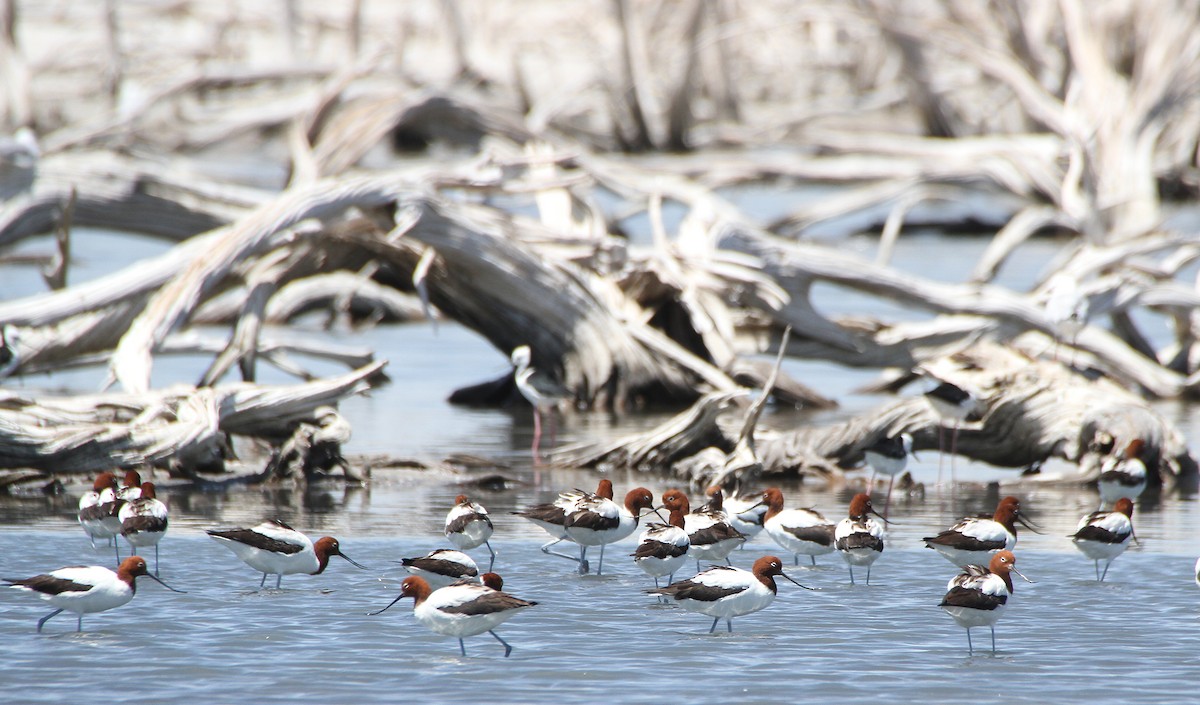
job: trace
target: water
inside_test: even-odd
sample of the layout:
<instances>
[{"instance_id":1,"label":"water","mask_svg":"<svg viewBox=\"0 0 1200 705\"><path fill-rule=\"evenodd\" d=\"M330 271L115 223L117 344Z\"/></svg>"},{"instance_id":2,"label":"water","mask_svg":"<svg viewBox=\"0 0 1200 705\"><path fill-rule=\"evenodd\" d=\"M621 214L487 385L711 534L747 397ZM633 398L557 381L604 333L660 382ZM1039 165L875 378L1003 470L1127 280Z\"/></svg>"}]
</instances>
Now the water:
<instances>
[{"instance_id":1,"label":"water","mask_svg":"<svg viewBox=\"0 0 1200 705\"><path fill-rule=\"evenodd\" d=\"M355 428L350 455L395 455L433 461L452 453L477 453L509 465L494 470L514 480L501 491L475 488L472 474L375 467L368 488L246 489L199 494L165 482L161 493L172 508L172 526L162 545L162 578L188 594L173 594L144 578L131 605L84 619L84 632L76 635L74 617L60 614L38 636L34 623L49 610L38 598L13 590L0 590L0 703L57 703L102 697L120 702L296 703L597 701L640 702L895 702L1165 702L1189 700L1200 675L1200 590L1192 580L1200 506L1191 494L1144 497L1133 519L1141 542L1115 561L1104 584L1094 581L1092 564L1065 539L1097 496L1084 488L993 485L1016 480L1015 472L959 461L960 489L894 500L887 550L873 568L871 586L852 586L838 555L790 571L814 593L781 581L779 599L765 611L734 620L735 633L706 634L711 619L656 603L643 592L652 582L629 561L633 537L607 550L604 576L577 576L568 562L539 553L542 532L506 512L552 498L556 488L595 486L595 476L574 469L543 472L543 488L534 487L528 449L532 431L529 411L456 409L443 401L453 388L496 376L506 370L506 358L468 330L443 322L337 334L341 342L371 346L388 359L393 384L342 405ZM468 639L466 659L455 641L432 634L414 621L409 600L376 617L365 616L395 598L404 573L393 561L445 546L439 530L459 484L490 508L496 521L497 568L511 593L541 603L497 629L515 647L510 660L487 634ZM975 630L976 656L967 656L965 632L936 606L955 568L919 542L964 515L990 511L1001 494L1016 493L1046 533L1021 532L1017 566L1037 584L1019 582L1012 606L997 627L997 655L990 654L987 630ZM109 551L91 549L75 520L76 485L67 497L0 497L0 576L23 577L72 563L112 564ZM206 536L203 529L254 523L276 515L312 535L333 535L366 572L336 558L324 576L285 576L282 590L257 591L259 576ZM851 391L876 375L823 363L788 361L787 371L843 403L829 412L771 411L762 422L777 427L831 423L888 401ZM563 420L558 442L608 438L651 427L663 417L579 414ZM920 270L920 251L936 244L942 271L966 272L985 243L916 238L899 243L896 260ZM80 280L120 265L130 252L107 235L73 242ZM832 517L844 511L853 489L784 485L789 507L815 505ZM1012 286L1028 285L1059 245L1037 240L1003 272ZM96 389L103 371L77 370L16 383L29 388ZM162 359L154 371L156 385L197 379L204 360ZM37 290L36 274L17 269L0 274L0 297ZM1198 416L1191 404L1171 402L1159 408L1194 438ZM816 302L827 311L869 308L871 300L828 291ZM778 548L762 535L733 558L741 568ZM672 484L662 478L616 476L618 490L644 483L658 495ZM929 452L911 466L918 480L931 484L937 473L937 455ZM849 242L870 257L869 241ZM265 368L265 381L289 381ZM1047 472L1071 470L1052 462Z\"/></svg>"}]
</instances>

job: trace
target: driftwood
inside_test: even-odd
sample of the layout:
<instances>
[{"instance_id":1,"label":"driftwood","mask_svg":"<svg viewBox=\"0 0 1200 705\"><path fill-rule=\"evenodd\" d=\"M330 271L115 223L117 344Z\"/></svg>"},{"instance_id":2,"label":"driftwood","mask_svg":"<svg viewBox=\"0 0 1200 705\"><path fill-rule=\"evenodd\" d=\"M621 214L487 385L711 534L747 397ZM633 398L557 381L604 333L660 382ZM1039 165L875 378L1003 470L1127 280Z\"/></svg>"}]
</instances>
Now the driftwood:
<instances>
[{"instance_id":1,"label":"driftwood","mask_svg":"<svg viewBox=\"0 0 1200 705\"><path fill-rule=\"evenodd\" d=\"M737 434L720 432L714 410L765 377L746 373L747 360L766 351L888 370L935 370L996 340L1025 363L986 360L985 376L1056 356L1103 375L1131 401L1102 417L1056 416L1037 394L1023 403L998 398L991 413L1007 423L1010 408L1031 413L1025 455L987 446L985 428L964 430L963 451L1001 465L1025 466L1055 455L1092 464L1086 449L1156 429L1139 396L1185 398L1200 395L1199 296L1189 274L1200 253L1194 234L1165 220L1163 195L1194 196L1200 120L1200 16L1164 0L1109 5L1093 19L1081 0L1052 3L705 3L594 1L579 24L574 5L519 2L427 13L406 2L354 8L289 6L284 29L248 20L229 7L186 1L109 9L102 23L71 9L4 12L0 37L0 248L54 231L44 294L0 302L0 324L13 376L104 361L126 408L168 408L183 421L144 432L163 442L112 441L119 462L160 461L172 444L214 453L208 398L234 370L251 383L263 361L309 380L287 353L301 349L365 370L374 354L264 334L264 324L320 309L333 327L439 315L462 322L505 351L528 343L536 366L569 389L582 406L616 409L697 403L690 417L611 457L632 467L661 469L697 459L691 477L711 477L735 466L835 475L876 426L850 426L826 439L760 433L756 459L744 460ZM964 283L935 282L889 265L908 227L930 223L991 233L991 242ZM142 233L176 243L168 253L89 283L69 284L71 243L93 226ZM1013 291L994 282L1021 244L1050 229L1071 238L1031 291ZM742 212L727 186L836 183L836 193L756 219ZM155 358L181 349L213 356L199 386L168 404L149 384ZM877 320L813 303L816 286L829 286L927 311L933 318L916 322ZM869 260L808 236L879 232L879 251ZM149 42L122 27L154 25L166 36L188 36L180 22L216 28L201 44ZM1155 436L1164 477L1192 472L1173 430ZM928 420L907 400L880 413L927 441ZM320 429L293 422L265 436L311 452ZM835 401L780 380L775 397L818 407ZM39 429L16 424L11 433L32 435L2 462L30 461ZM245 41L270 49L292 63L263 65L239 52ZM614 158L608 151L694 150L691 156ZM190 325L216 322L229 326L227 339L193 336ZM1145 312L1169 321L1166 337L1144 331ZM501 404L497 396L465 390L456 399ZM512 396L509 375L482 389ZM239 158L255 162L252 178L238 177ZM1072 392L1084 382L1067 373L1060 384ZM90 463L79 450L68 467ZM58 403L31 397L25 407Z\"/></svg>"},{"instance_id":2,"label":"driftwood","mask_svg":"<svg viewBox=\"0 0 1200 705\"><path fill-rule=\"evenodd\" d=\"M1084 376L1062 364L1032 359L1001 346L984 343L944 360L924 373L936 379L950 381L977 396L981 421L962 425L956 447L962 455L1000 467L1036 469L1053 457L1080 466L1079 481L1094 480L1102 463L1137 437L1146 443L1144 458L1154 485L1194 484L1198 477L1197 463L1179 429L1153 410L1142 399L1107 380ZM861 466L864 448L883 438L907 432L914 436L914 450L940 448L941 420L922 396L909 397L832 427L807 427L787 432L764 430L755 434L754 443L758 462L728 475L719 473L724 455L733 449L737 433L719 418L730 400L725 396L707 397L686 412L651 431L594 448L567 448L556 461L615 471L673 471L699 484L720 481L726 484L751 483L762 475L812 477L827 481L841 477L845 470Z\"/></svg>"},{"instance_id":3,"label":"driftwood","mask_svg":"<svg viewBox=\"0 0 1200 705\"><path fill-rule=\"evenodd\" d=\"M290 387L276 387L241 384L209 388L178 386L139 394L117 393L89 396L51 397L43 395L33 398L10 391L0 392L0 442L6 450L0 457L2 468L33 468L58 474L91 473L116 467L162 466L177 469L184 474L223 470L231 436L258 438L276 444L292 435L295 423L306 420L321 425L315 410L334 404L343 397L363 391L380 382L383 363L374 363L346 375Z\"/></svg>"}]
</instances>

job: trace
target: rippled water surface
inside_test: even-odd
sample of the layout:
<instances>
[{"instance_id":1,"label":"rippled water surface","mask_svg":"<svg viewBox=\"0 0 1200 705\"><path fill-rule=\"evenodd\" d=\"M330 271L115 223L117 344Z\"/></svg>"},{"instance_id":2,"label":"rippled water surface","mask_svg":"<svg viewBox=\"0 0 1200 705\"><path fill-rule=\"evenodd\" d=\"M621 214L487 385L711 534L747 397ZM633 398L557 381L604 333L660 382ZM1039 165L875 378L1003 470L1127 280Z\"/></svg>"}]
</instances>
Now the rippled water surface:
<instances>
[{"instance_id":1,"label":"rippled water surface","mask_svg":"<svg viewBox=\"0 0 1200 705\"><path fill-rule=\"evenodd\" d=\"M633 537L606 551L604 576L577 576L567 561L540 554L541 532L506 512L551 498L558 488L595 485L595 477L580 471L544 470L537 487L528 451L531 430L528 410L463 410L443 402L453 388L496 376L507 368L503 355L458 326L418 324L341 337L374 348L389 361L393 385L342 405L356 432L350 454L392 454L431 460L466 451L511 463L503 473L518 481L500 490L470 489L496 516L497 569L511 593L541 603L498 628L515 649L510 659L487 634L468 639L465 659L454 640L433 635L415 622L407 599L380 616L366 617L396 597L403 574L394 561L443 546L441 520L466 476L376 468L369 487L360 489L186 491L165 480L162 493L172 508L172 528L162 544L162 578L188 594L176 595L143 578L131 605L85 618L83 634L65 612L36 634L35 621L50 610L39 599L15 590L0 590L0 703L129 702L245 703L544 702L863 703L978 702L1190 702L1200 679L1200 589L1193 580L1200 512L1194 494L1144 497L1133 519L1141 542L1114 563L1105 584L1093 580L1093 566L1066 539L1079 517L1095 507L1095 493L1076 487L987 485L1017 479L1012 471L959 463L960 489L936 489L937 455L924 453L913 469L927 492L894 501L888 547L872 572L871 584L850 587L845 567L835 554L791 572L816 593L781 582L778 600L765 611L734 620L735 633L706 634L710 619L656 603L643 592L652 583L629 561ZM1021 533L1017 566L1037 584L1017 583L1017 594L998 628L996 655L990 654L987 631L975 630L976 656L968 657L965 632L936 606L955 569L919 541L965 515L991 511L999 495L1019 495L1045 534ZM75 520L76 485L65 498L0 498L0 576L21 578L72 563L113 563L108 550L92 550ZM259 576L202 533L205 528L251 524L276 515L312 535L335 535L348 555L370 567L363 572L336 558L324 576L285 576L282 590L257 590ZM812 363L788 363L789 372L844 403L841 409L819 414L769 413L764 424L830 423L887 401L851 393L875 374ZM594 415L566 419L558 442L607 437L649 427L663 417ZM854 489L784 485L789 507L815 505L831 517L843 513ZM19 384L95 389L100 373L80 371ZM155 383L195 379L199 363L177 360L160 364ZM982 244L969 241L939 247L950 264L972 262ZM741 567L778 548L762 535L732 558ZM1182 404L1161 407L1195 439L1196 409ZM614 477L619 492L642 483L658 494L672 483L656 477ZM1035 244L1029 261L1045 261L1049 245ZM903 241L897 257L915 257ZM1033 277L1019 266L1010 276Z\"/></svg>"}]
</instances>

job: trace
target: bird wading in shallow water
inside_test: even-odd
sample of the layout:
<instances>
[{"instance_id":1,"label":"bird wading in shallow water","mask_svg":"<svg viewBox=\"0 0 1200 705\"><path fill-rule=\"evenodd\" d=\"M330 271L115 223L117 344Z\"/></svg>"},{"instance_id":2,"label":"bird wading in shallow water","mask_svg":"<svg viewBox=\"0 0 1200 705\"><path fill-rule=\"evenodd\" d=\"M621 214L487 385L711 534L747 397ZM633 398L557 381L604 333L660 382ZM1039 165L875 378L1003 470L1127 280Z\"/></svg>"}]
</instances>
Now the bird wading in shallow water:
<instances>
[{"instance_id":1,"label":"bird wading in shallow water","mask_svg":"<svg viewBox=\"0 0 1200 705\"><path fill-rule=\"evenodd\" d=\"M751 571L728 566L715 566L699 573L691 578L675 582L665 587L648 590L650 594L663 595L673 600L684 610L714 617L709 633L714 632L720 620L726 619L728 632L732 632L732 618L763 610L774 601L778 589L772 577L779 576L805 589L813 589L802 585L783 572L781 559L773 556L765 556L755 561Z\"/></svg>"},{"instance_id":2,"label":"bird wading in shallow water","mask_svg":"<svg viewBox=\"0 0 1200 705\"><path fill-rule=\"evenodd\" d=\"M933 537L924 537L926 545L959 567L972 564L987 565L991 555L1000 550L1013 550L1017 541L1017 521L1036 533L1036 528L1020 514L1020 502L1016 497L1008 496L999 501L992 518L973 517L964 519Z\"/></svg>"},{"instance_id":3,"label":"bird wading in shallow water","mask_svg":"<svg viewBox=\"0 0 1200 705\"><path fill-rule=\"evenodd\" d=\"M82 615L110 610L128 603L133 599L136 591L136 577L146 576L175 592L183 593L148 572L145 560L138 556L132 556L122 561L116 572L100 566L82 566L66 567L29 578L21 579L4 578L12 588L35 593L53 605L56 609L38 621L36 631L41 632L45 622L64 611L70 611L78 615L77 631L82 631Z\"/></svg>"},{"instance_id":4,"label":"bird wading in shallow water","mask_svg":"<svg viewBox=\"0 0 1200 705\"><path fill-rule=\"evenodd\" d=\"M1112 562L1125 551L1131 540L1135 538L1132 522L1133 502L1128 498L1121 498L1116 501L1114 510L1095 512L1081 519L1076 531L1071 537L1075 547L1095 562L1097 582L1103 581ZM1106 561L1102 573L1099 564L1101 560Z\"/></svg>"},{"instance_id":5,"label":"bird wading in shallow water","mask_svg":"<svg viewBox=\"0 0 1200 705\"><path fill-rule=\"evenodd\" d=\"M1033 582L1015 569L1015 555L1011 551L1003 550L992 556L987 568L977 565L966 566L965 571L949 581L946 593L939 606L954 618L956 622L967 630L969 653L974 654L969 630L974 627L989 626L992 637L992 652L995 653L995 625L1006 609L1014 588L1010 573L1015 573L1028 582Z\"/></svg>"},{"instance_id":6,"label":"bird wading in shallow water","mask_svg":"<svg viewBox=\"0 0 1200 705\"><path fill-rule=\"evenodd\" d=\"M867 570L866 584L869 585L871 566L884 550L884 529L880 523L871 518L872 514L887 522L873 508L869 495L860 492L851 500L847 518L840 521L835 527L835 546L848 565L852 584L855 583L853 570L855 566L865 566Z\"/></svg>"},{"instance_id":7,"label":"bird wading in shallow water","mask_svg":"<svg viewBox=\"0 0 1200 705\"><path fill-rule=\"evenodd\" d=\"M1100 509L1111 508L1116 501L1122 498L1137 499L1147 487L1147 469L1143 459L1146 443L1141 439L1133 439L1117 456L1107 459L1102 466L1096 485L1100 495Z\"/></svg>"},{"instance_id":8,"label":"bird wading in shallow water","mask_svg":"<svg viewBox=\"0 0 1200 705\"><path fill-rule=\"evenodd\" d=\"M412 576L403 580L401 594L383 609L370 613L371 617L385 611L405 597L412 597L414 601L413 615L418 622L435 633L458 638L462 655L466 656L464 638L487 632L505 647L505 658L511 654L512 647L492 630L522 610L537 605L537 602L520 599L501 591L502 582L495 573L487 573L482 585L458 583L434 591L422 577Z\"/></svg>"},{"instance_id":9,"label":"bird wading in shallow water","mask_svg":"<svg viewBox=\"0 0 1200 705\"><path fill-rule=\"evenodd\" d=\"M784 498L780 488L768 488L763 495L763 504L768 507L764 527L769 536L781 547L793 554L795 563L799 565L799 555L809 555L812 565L816 566L816 556L830 553L835 550L835 539L836 527L820 513L812 509L784 509Z\"/></svg>"},{"instance_id":10,"label":"bird wading in shallow water","mask_svg":"<svg viewBox=\"0 0 1200 705\"><path fill-rule=\"evenodd\" d=\"M314 544L308 537L279 520L268 520L254 527L206 531L209 536L231 550L239 559L264 575L259 587L264 587L268 574L277 574L276 590L280 588L282 575L299 573L317 575L326 570L330 556L339 556L360 569L367 569L341 552L338 540L332 537L322 537Z\"/></svg>"},{"instance_id":11,"label":"bird wading in shallow water","mask_svg":"<svg viewBox=\"0 0 1200 705\"><path fill-rule=\"evenodd\" d=\"M455 505L448 513L445 521L444 535L459 550L468 550L483 545L488 549L490 556L488 571L494 567L495 553L489 541L494 531L494 527L486 509L480 504L470 501L466 495L460 494L455 498Z\"/></svg>"},{"instance_id":12,"label":"bird wading in shallow water","mask_svg":"<svg viewBox=\"0 0 1200 705\"><path fill-rule=\"evenodd\" d=\"M599 498L612 500L614 495L612 481L602 477L594 494L579 489L561 493L554 502L536 505L511 514L527 519L551 535L555 539L539 547L543 553L577 562L580 574L589 572L589 565L584 556L583 546L578 557L549 550L554 546L565 540L573 540L568 536L565 526L567 516Z\"/></svg>"}]
</instances>

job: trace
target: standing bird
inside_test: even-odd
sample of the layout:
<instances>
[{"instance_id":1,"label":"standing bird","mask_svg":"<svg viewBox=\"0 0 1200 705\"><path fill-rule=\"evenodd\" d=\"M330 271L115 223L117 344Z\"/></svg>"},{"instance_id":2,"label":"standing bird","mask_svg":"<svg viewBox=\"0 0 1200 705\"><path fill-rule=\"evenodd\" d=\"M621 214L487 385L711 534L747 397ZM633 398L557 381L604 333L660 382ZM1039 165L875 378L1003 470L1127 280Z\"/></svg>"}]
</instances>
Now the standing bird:
<instances>
[{"instance_id":1,"label":"standing bird","mask_svg":"<svg viewBox=\"0 0 1200 705\"><path fill-rule=\"evenodd\" d=\"M495 551L491 548L489 540L493 533L494 527L486 509L482 505L470 501L466 495L460 494L455 498L455 505L447 514L444 529L445 537L459 550L469 550L482 545L486 546L490 553L489 572L494 565Z\"/></svg>"},{"instance_id":2,"label":"standing bird","mask_svg":"<svg viewBox=\"0 0 1200 705\"><path fill-rule=\"evenodd\" d=\"M422 577L432 588L437 589L462 580L477 582L479 578L478 567L471 557L457 550L439 549L420 557L412 558L405 558L400 561L409 573Z\"/></svg>"},{"instance_id":3,"label":"standing bird","mask_svg":"<svg viewBox=\"0 0 1200 705\"><path fill-rule=\"evenodd\" d=\"M777 589L773 576L780 576L805 589L813 589L802 585L783 572L781 559L773 556L765 556L756 560L751 571L727 566L714 566L690 578L673 583L663 588L657 588L646 591L651 594L663 595L676 601L684 610L714 617L709 633L713 633L721 619L726 619L728 632L732 633L732 618L759 611L770 605L776 597Z\"/></svg>"},{"instance_id":4,"label":"standing bird","mask_svg":"<svg viewBox=\"0 0 1200 705\"><path fill-rule=\"evenodd\" d=\"M992 636L992 652L995 653L995 624L1003 613L1014 590L1010 573L1015 573L1028 582L1033 582L1015 569L1015 555L1009 550L1002 550L992 556L987 569L979 565L967 565L964 572L949 580L946 593L939 605L944 610L961 626L967 629L969 653L973 654L970 632L971 627L989 626Z\"/></svg>"},{"instance_id":5,"label":"standing bird","mask_svg":"<svg viewBox=\"0 0 1200 705\"><path fill-rule=\"evenodd\" d=\"M799 564L799 554L809 555L813 566L816 566L816 556L828 554L835 550L835 525L827 520L822 514L812 509L784 509L784 498L780 489L772 487L764 491L762 502L768 508L764 525L766 533L781 547L794 555L795 566Z\"/></svg>"},{"instance_id":6,"label":"standing bird","mask_svg":"<svg viewBox=\"0 0 1200 705\"><path fill-rule=\"evenodd\" d=\"M66 567L26 579L4 579L13 588L36 593L57 608L37 622L37 632L41 632L45 622L64 611L76 613L78 617L77 631L82 631L82 615L110 610L130 602L136 591L135 578L145 576L176 592L183 592L167 585L158 578L148 572L145 560L138 556L132 556L122 561L116 572L100 566L80 566Z\"/></svg>"},{"instance_id":7,"label":"standing bird","mask_svg":"<svg viewBox=\"0 0 1200 705\"><path fill-rule=\"evenodd\" d=\"M168 510L165 504L156 498L156 488L152 482L144 482L140 488L140 496L125 503L118 512L122 527L121 534L130 544L132 553L138 553L137 549L153 545L155 551L155 575L159 574L159 557L158 546L168 527Z\"/></svg>"},{"instance_id":8,"label":"standing bird","mask_svg":"<svg viewBox=\"0 0 1200 705\"><path fill-rule=\"evenodd\" d=\"M869 585L871 566L884 550L883 526L868 515L873 514L882 518L873 508L869 495L859 492L851 501L847 518L840 521L835 528L835 546L841 553L848 566L852 584L854 584L853 566L867 566L866 584Z\"/></svg>"},{"instance_id":9,"label":"standing bird","mask_svg":"<svg viewBox=\"0 0 1200 705\"><path fill-rule=\"evenodd\" d=\"M612 500L614 495L611 480L604 478L599 481L596 493L589 493L578 489L561 493L554 502L536 505L527 509L511 513L529 520L551 535L555 539L539 547L543 553L575 561L579 564L580 573L588 573L588 562L584 560L582 546L580 556L576 557L568 554L551 551L551 547L565 540L571 540L566 531L565 524L567 515L582 507L584 502L598 497Z\"/></svg>"},{"instance_id":10,"label":"standing bird","mask_svg":"<svg viewBox=\"0 0 1200 705\"><path fill-rule=\"evenodd\" d=\"M913 437L907 433L902 433L895 436L884 437L879 439L864 449L865 462L872 468L872 475L870 487L874 489L875 473L880 473L890 476L885 505L884 517L888 517L890 505L890 498L896 476L904 471L907 465L908 456L912 453Z\"/></svg>"},{"instance_id":11,"label":"standing bird","mask_svg":"<svg viewBox=\"0 0 1200 705\"><path fill-rule=\"evenodd\" d=\"M534 422L534 435L531 448L535 464L540 460L540 442L542 431L541 416L544 410L549 414L551 441L553 445L556 428L556 418L553 412L561 403L571 398L571 394L554 380L543 374L531 366L532 353L529 345L521 345L512 350L511 361L515 368L514 380L519 392L533 406Z\"/></svg>"},{"instance_id":12,"label":"standing bird","mask_svg":"<svg viewBox=\"0 0 1200 705\"><path fill-rule=\"evenodd\" d=\"M1113 560L1124 552L1134 535L1132 522L1133 502L1128 498L1117 499L1114 510L1094 512L1080 520L1077 530L1071 537L1076 547L1095 563L1097 581L1102 583ZM1099 565L1100 560L1107 561L1102 574Z\"/></svg>"},{"instance_id":13,"label":"standing bird","mask_svg":"<svg viewBox=\"0 0 1200 705\"><path fill-rule=\"evenodd\" d=\"M761 500L761 495L755 495L744 497L735 495L724 499L722 507L726 514L730 525L745 537L747 543L764 530L764 522L768 508ZM742 542L740 549L745 549L745 542Z\"/></svg>"},{"instance_id":14,"label":"standing bird","mask_svg":"<svg viewBox=\"0 0 1200 705\"><path fill-rule=\"evenodd\" d=\"M709 488L709 501L695 512L685 512L685 529L688 533L691 548L689 554L696 560L699 573L701 560L710 562L724 560L728 563L728 555L746 541L746 537L733 527L723 507L723 493L719 487Z\"/></svg>"},{"instance_id":15,"label":"standing bird","mask_svg":"<svg viewBox=\"0 0 1200 705\"><path fill-rule=\"evenodd\" d=\"M1126 447L1123 452L1106 460L1102 466L1098 481L1101 509L1112 504L1122 498L1137 499L1147 486L1147 470L1142 457L1145 447L1145 441L1135 437Z\"/></svg>"},{"instance_id":16,"label":"standing bird","mask_svg":"<svg viewBox=\"0 0 1200 705\"><path fill-rule=\"evenodd\" d=\"M534 606L537 602L520 599L486 585L457 583L434 591L422 577L412 576L403 580L401 594L384 608L368 614L374 616L385 611L401 599L408 597L414 598L414 615L418 622L435 633L458 638L462 655L466 656L464 638L487 632L505 647L505 658L510 655L512 647L492 630L523 609ZM488 573L489 583L495 584L495 574Z\"/></svg>"},{"instance_id":17,"label":"standing bird","mask_svg":"<svg viewBox=\"0 0 1200 705\"><path fill-rule=\"evenodd\" d=\"M922 538L927 547L936 551L952 563L960 567L986 564L992 554L1000 550L1013 550L1017 541L1016 521L1032 530L1036 530L1020 513L1020 502L1016 497L1008 496L999 501L991 519L977 517L964 519L933 537Z\"/></svg>"},{"instance_id":18,"label":"standing bird","mask_svg":"<svg viewBox=\"0 0 1200 705\"><path fill-rule=\"evenodd\" d=\"M142 480L140 474L135 470L131 469L126 471L123 482L117 491L117 499L126 502L141 497Z\"/></svg>"},{"instance_id":19,"label":"standing bird","mask_svg":"<svg viewBox=\"0 0 1200 705\"><path fill-rule=\"evenodd\" d=\"M660 587L658 578L669 575L668 583L673 582L673 574L686 560L690 542L684 527L684 509L687 505L686 496L678 490L669 490L662 495L662 504L669 512L667 524L650 523L640 538L638 546L632 556L636 565L654 579L656 588Z\"/></svg>"},{"instance_id":20,"label":"standing bird","mask_svg":"<svg viewBox=\"0 0 1200 705\"><path fill-rule=\"evenodd\" d=\"M207 530L207 534L229 549L245 563L263 574L260 589L264 586L268 574L277 574L276 590L280 588L282 575L302 573L315 575L320 574L326 569L330 556L339 556L361 569L367 569L341 552L338 540L332 537L321 537L315 544L305 535L277 519L265 521L254 527L222 530Z\"/></svg>"},{"instance_id":21,"label":"standing bird","mask_svg":"<svg viewBox=\"0 0 1200 705\"><path fill-rule=\"evenodd\" d=\"M93 489L82 496L79 501L78 521L88 536L94 550L96 538L109 540L110 544L115 542L115 537L119 532L119 516L116 523L116 531L113 531L113 523L110 518L114 511L119 511L116 498L118 483L116 475L110 472L99 473L93 484ZM119 561L119 546L117 552L117 560Z\"/></svg>"},{"instance_id":22,"label":"standing bird","mask_svg":"<svg viewBox=\"0 0 1200 705\"><path fill-rule=\"evenodd\" d=\"M976 409L978 400L968 391L950 382L941 381L938 386L923 395L939 418L939 467L938 484L941 485L942 458L944 454L944 425L947 421L952 424L950 451L952 484L955 479L955 457L957 453L957 438L960 424L969 418Z\"/></svg>"},{"instance_id":23,"label":"standing bird","mask_svg":"<svg viewBox=\"0 0 1200 705\"><path fill-rule=\"evenodd\" d=\"M586 551L589 546L599 545L601 552L597 575L602 574L604 549L607 544L619 541L630 535L637 527L643 510L655 511L653 503L653 494L642 486L627 492L623 506L610 499L598 497L583 500L576 509L566 515L564 526L567 536L581 547L580 564L580 574L586 572Z\"/></svg>"}]
</instances>

